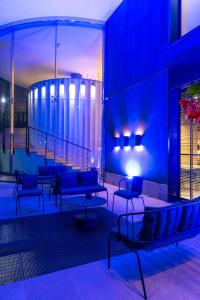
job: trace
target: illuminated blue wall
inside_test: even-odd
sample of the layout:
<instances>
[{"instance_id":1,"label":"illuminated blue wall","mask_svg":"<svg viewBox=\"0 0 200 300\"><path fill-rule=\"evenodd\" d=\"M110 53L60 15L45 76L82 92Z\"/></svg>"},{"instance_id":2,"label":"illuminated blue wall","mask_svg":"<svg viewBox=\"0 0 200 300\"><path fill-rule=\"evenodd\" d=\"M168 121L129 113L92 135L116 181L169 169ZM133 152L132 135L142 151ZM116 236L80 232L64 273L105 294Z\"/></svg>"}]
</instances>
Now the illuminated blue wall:
<instances>
[{"instance_id":1,"label":"illuminated blue wall","mask_svg":"<svg viewBox=\"0 0 200 300\"><path fill-rule=\"evenodd\" d=\"M105 129L104 142L105 148L105 171L125 175L129 172L126 166L129 161L129 168L133 167L135 174L141 174L145 179L167 184L169 183L169 194L178 196L179 158L179 109L178 104L180 87L184 84L200 79L200 62L199 58L200 44L200 31L199 27L176 41L172 45L170 35L173 31L172 25L178 27L175 21L169 18L179 15L175 12L170 16L170 7L176 8L178 1L170 0L125 0L110 18L106 24L105 41L105 99L104 121ZM144 130L143 141L144 150L140 152L135 151L134 146L129 152L121 149L117 152L114 151L114 138L116 134L124 135L128 129L133 136L138 130Z\"/></svg>"},{"instance_id":2,"label":"illuminated blue wall","mask_svg":"<svg viewBox=\"0 0 200 300\"><path fill-rule=\"evenodd\" d=\"M106 156L105 167L106 171L121 174L128 174L130 167L134 169L133 174L140 175L149 180L157 181L163 183L167 183L168 177L168 156L167 152L168 136L168 73L166 69L166 48L168 44L168 1L152 0L148 1L144 0L137 1L125 0L115 13L111 16L106 25L105 73L105 95L108 99L105 105L105 146ZM138 130L143 132L143 140L144 150L138 153L133 147L130 151L121 150L117 152L114 151L114 137L117 131L122 136L127 130L134 135Z\"/></svg>"}]
</instances>

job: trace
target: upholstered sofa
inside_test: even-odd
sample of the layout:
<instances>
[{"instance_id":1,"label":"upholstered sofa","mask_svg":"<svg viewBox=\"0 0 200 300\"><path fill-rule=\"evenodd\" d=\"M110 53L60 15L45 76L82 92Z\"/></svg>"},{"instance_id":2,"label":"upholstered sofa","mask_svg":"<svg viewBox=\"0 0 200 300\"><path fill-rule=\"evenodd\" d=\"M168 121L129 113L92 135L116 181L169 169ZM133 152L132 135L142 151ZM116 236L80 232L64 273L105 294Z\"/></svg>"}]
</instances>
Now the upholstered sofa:
<instances>
[{"instance_id":1,"label":"upholstered sofa","mask_svg":"<svg viewBox=\"0 0 200 300\"><path fill-rule=\"evenodd\" d=\"M108 243L108 268L110 268L111 248L111 241L114 240L123 242L128 248L136 254L144 293L144 298L147 299L147 297L141 264L138 251L141 250L149 251L154 249L172 244L177 244L183 240L194 237L200 233L200 197L194 201L185 203L180 202L163 208L156 208L148 207L142 212L138 212L120 215L117 221L117 227L110 232ZM137 219L137 223L133 221Z\"/></svg>"},{"instance_id":2,"label":"upholstered sofa","mask_svg":"<svg viewBox=\"0 0 200 300\"><path fill-rule=\"evenodd\" d=\"M104 181L101 185L99 182L98 172L95 170L90 170L92 171L87 171L75 172L66 174L62 174L57 176L57 192L60 196L60 207L61 209L62 201L62 196L67 195L73 195L90 194L102 192L106 192L107 196L107 204L108 202L108 193L107 189L104 185Z\"/></svg>"}]
</instances>

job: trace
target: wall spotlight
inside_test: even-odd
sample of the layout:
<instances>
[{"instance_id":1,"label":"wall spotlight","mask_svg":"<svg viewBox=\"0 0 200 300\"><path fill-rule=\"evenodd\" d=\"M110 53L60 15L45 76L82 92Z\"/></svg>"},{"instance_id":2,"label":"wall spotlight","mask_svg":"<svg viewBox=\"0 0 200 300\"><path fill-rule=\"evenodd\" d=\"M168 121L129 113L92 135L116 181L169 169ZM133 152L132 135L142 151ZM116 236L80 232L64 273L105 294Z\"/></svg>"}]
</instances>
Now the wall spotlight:
<instances>
[{"instance_id":1,"label":"wall spotlight","mask_svg":"<svg viewBox=\"0 0 200 300\"><path fill-rule=\"evenodd\" d=\"M114 146L115 152L118 152L120 149L120 139L118 136L114 138Z\"/></svg>"},{"instance_id":2,"label":"wall spotlight","mask_svg":"<svg viewBox=\"0 0 200 300\"><path fill-rule=\"evenodd\" d=\"M142 135L135 135L135 147L136 151L141 152L144 148L142 144Z\"/></svg>"},{"instance_id":3,"label":"wall spotlight","mask_svg":"<svg viewBox=\"0 0 200 300\"><path fill-rule=\"evenodd\" d=\"M142 135L136 135L135 138L135 146L141 146L142 144Z\"/></svg>"},{"instance_id":4,"label":"wall spotlight","mask_svg":"<svg viewBox=\"0 0 200 300\"><path fill-rule=\"evenodd\" d=\"M131 149L130 144L130 136L124 136L124 150L127 151Z\"/></svg>"},{"instance_id":5,"label":"wall spotlight","mask_svg":"<svg viewBox=\"0 0 200 300\"><path fill-rule=\"evenodd\" d=\"M115 137L114 143L115 147L115 148L120 146L120 138L119 137Z\"/></svg>"}]
</instances>

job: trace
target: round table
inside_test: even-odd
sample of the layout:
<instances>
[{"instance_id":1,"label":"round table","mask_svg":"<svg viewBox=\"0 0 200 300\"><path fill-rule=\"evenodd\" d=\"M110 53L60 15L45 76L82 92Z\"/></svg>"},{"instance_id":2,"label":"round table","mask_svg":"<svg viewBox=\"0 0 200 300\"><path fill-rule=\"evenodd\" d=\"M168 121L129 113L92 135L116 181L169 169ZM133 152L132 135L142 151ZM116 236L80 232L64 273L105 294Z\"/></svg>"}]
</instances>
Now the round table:
<instances>
[{"instance_id":1,"label":"round table","mask_svg":"<svg viewBox=\"0 0 200 300\"><path fill-rule=\"evenodd\" d=\"M91 198L89 199L85 197L87 196L78 196L76 197L75 197L68 199L67 203L72 206L85 208L84 209L84 213L78 214L76 217L76 222L79 226L87 228L91 228L96 227L97 223L97 218L95 214L89 213L88 212L88 208L90 208L102 206L106 204L108 202L104 198L96 196L91 196Z\"/></svg>"}]
</instances>

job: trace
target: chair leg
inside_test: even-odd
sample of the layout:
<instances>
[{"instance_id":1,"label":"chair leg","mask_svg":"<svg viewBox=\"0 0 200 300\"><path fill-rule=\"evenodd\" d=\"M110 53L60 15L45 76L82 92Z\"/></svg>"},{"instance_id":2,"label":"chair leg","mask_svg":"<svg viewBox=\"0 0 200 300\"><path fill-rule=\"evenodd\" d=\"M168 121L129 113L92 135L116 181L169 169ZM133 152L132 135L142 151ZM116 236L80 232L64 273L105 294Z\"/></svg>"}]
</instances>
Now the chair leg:
<instances>
[{"instance_id":1,"label":"chair leg","mask_svg":"<svg viewBox=\"0 0 200 300\"><path fill-rule=\"evenodd\" d=\"M141 280L143 289L144 299L147 299L147 297L145 285L143 274L142 268L141 265L140 257L137 251L135 251L135 252L137 259L139 270Z\"/></svg>"},{"instance_id":2,"label":"chair leg","mask_svg":"<svg viewBox=\"0 0 200 300\"><path fill-rule=\"evenodd\" d=\"M16 195L16 217L18 214L18 197Z\"/></svg>"},{"instance_id":3,"label":"chair leg","mask_svg":"<svg viewBox=\"0 0 200 300\"><path fill-rule=\"evenodd\" d=\"M134 210L133 198L132 200L131 198L131 201L133 209Z\"/></svg>"},{"instance_id":4,"label":"chair leg","mask_svg":"<svg viewBox=\"0 0 200 300\"><path fill-rule=\"evenodd\" d=\"M144 199L141 195L140 199L141 198L143 202L144 209L145 211L145 204Z\"/></svg>"},{"instance_id":5,"label":"chair leg","mask_svg":"<svg viewBox=\"0 0 200 300\"><path fill-rule=\"evenodd\" d=\"M62 198L60 193L60 214L62 210Z\"/></svg>"},{"instance_id":6,"label":"chair leg","mask_svg":"<svg viewBox=\"0 0 200 300\"><path fill-rule=\"evenodd\" d=\"M114 210L114 204L115 194L113 194L113 198L112 209L112 213Z\"/></svg>"},{"instance_id":7,"label":"chair leg","mask_svg":"<svg viewBox=\"0 0 200 300\"><path fill-rule=\"evenodd\" d=\"M110 269L111 254L111 239L109 236L108 241L108 269Z\"/></svg>"},{"instance_id":8,"label":"chair leg","mask_svg":"<svg viewBox=\"0 0 200 300\"><path fill-rule=\"evenodd\" d=\"M106 191L107 193L107 208L108 206L108 191Z\"/></svg>"},{"instance_id":9,"label":"chair leg","mask_svg":"<svg viewBox=\"0 0 200 300\"><path fill-rule=\"evenodd\" d=\"M129 200L127 198L126 209L126 214L128 214L128 202Z\"/></svg>"},{"instance_id":10,"label":"chair leg","mask_svg":"<svg viewBox=\"0 0 200 300\"><path fill-rule=\"evenodd\" d=\"M44 195L42 195L43 205L43 215L44 213Z\"/></svg>"}]
</instances>

